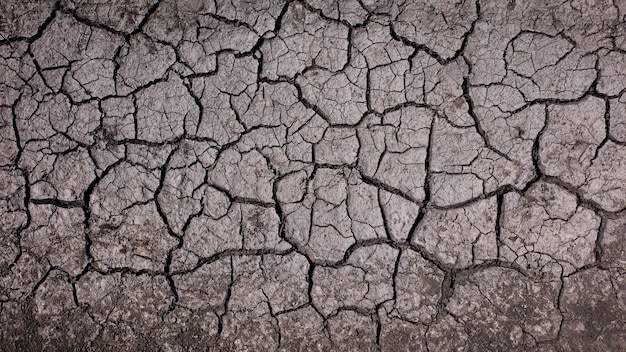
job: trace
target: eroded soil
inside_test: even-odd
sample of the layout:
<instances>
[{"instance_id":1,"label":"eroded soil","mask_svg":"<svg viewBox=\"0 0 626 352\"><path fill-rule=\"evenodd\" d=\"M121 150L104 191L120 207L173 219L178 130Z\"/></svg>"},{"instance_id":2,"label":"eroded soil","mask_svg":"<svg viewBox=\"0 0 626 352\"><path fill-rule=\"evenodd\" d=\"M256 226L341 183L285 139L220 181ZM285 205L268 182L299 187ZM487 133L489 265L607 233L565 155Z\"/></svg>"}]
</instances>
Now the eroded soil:
<instances>
[{"instance_id":1,"label":"eroded soil","mask_svg":"<svg viewBox=\"0 0 626 352\"><path fill-rule=\"evenodd\" d=\"M3 0L0 11L0 351L622 351L626 343L626 1L618 0L515 1L229 0L35 1Z\"/></svg>"}]
</instances>

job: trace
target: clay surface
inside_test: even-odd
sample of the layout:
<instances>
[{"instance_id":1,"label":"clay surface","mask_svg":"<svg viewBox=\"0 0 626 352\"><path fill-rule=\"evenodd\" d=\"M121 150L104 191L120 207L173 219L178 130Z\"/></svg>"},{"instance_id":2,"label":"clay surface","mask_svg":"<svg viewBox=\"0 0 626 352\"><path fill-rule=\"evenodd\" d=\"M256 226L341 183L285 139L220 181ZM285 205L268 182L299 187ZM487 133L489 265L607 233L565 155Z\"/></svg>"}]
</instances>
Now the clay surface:
<instances>
[{"instance_id":1,"label":"clay surface","mask_svg":"<svg viewBox=\"0 0 626 352\"><path fill-rule=\"evenodd\" d=\"M626 0L507 1L495 0L94 0L1 0L0 5L0 351L623 351L626 345Z\"/></svg>"}]
</instances>

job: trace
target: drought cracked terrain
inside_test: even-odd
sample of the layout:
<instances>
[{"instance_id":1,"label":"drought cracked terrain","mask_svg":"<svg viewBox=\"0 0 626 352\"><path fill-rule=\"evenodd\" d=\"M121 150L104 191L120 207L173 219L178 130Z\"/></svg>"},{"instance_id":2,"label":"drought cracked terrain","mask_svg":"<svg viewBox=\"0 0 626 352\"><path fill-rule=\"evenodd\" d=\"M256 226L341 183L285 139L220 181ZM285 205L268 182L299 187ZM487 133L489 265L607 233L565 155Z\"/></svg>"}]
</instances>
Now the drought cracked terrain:
<instances>
[{"instance_id":1,"label":"drought cracked terrain","mask_svg":"<svg viewBox=\"0 0 626 352\"><path fill-rule=\"evenodd\" d=\"M221 0L39 1L2 0L0 11L0 351L622 351L626 345L626 0L501 1L497 0L334 0Z\"/></svg>"}]
</instances>

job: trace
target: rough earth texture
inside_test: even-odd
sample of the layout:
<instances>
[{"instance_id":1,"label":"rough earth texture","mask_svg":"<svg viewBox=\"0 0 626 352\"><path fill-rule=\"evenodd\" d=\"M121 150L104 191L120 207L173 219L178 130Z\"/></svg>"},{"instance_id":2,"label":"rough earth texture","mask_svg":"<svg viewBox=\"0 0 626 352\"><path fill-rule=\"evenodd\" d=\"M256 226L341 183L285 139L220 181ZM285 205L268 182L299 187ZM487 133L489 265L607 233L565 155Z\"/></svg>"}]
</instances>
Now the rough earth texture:
<instances>
[{"instance_id":1,"label":"rough earth texture","mask_svg":"<svg viewBox=\"0 0 626 352\"><path fill-rule=\"evenodd\" d=\"M2 0L0 10L0 351L623 351L626 341L626 0L505 1L497 0L422 1L324 0L96 0Z\"/></svg>"}]
</instances>

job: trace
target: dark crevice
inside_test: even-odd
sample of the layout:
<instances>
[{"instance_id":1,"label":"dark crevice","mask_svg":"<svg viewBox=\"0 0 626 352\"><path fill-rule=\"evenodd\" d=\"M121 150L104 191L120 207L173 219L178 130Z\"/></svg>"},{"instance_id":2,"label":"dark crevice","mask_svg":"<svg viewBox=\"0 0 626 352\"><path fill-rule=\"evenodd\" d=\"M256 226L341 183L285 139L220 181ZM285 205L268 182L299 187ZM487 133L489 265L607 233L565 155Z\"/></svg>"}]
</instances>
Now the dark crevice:
<instances>
[{"instance_id":1,"label":"dark crevice","mask_svg":"<svg viewBox=\"0 0 626 352\"><path fill-rule=\"evenodd\" d=\"M407 242L412 243L414 237L419 225L426 214L430 202L431 196L430 181L432 173L430 167L430 162L432 155L433 134L436 118L433 118L431 124L429 132L428 143L426 157L424 163L424 167L426 175L424 181L424 199L422 202L417 216L411 227L407 236Z\"/></svg>"}]
</instances>

